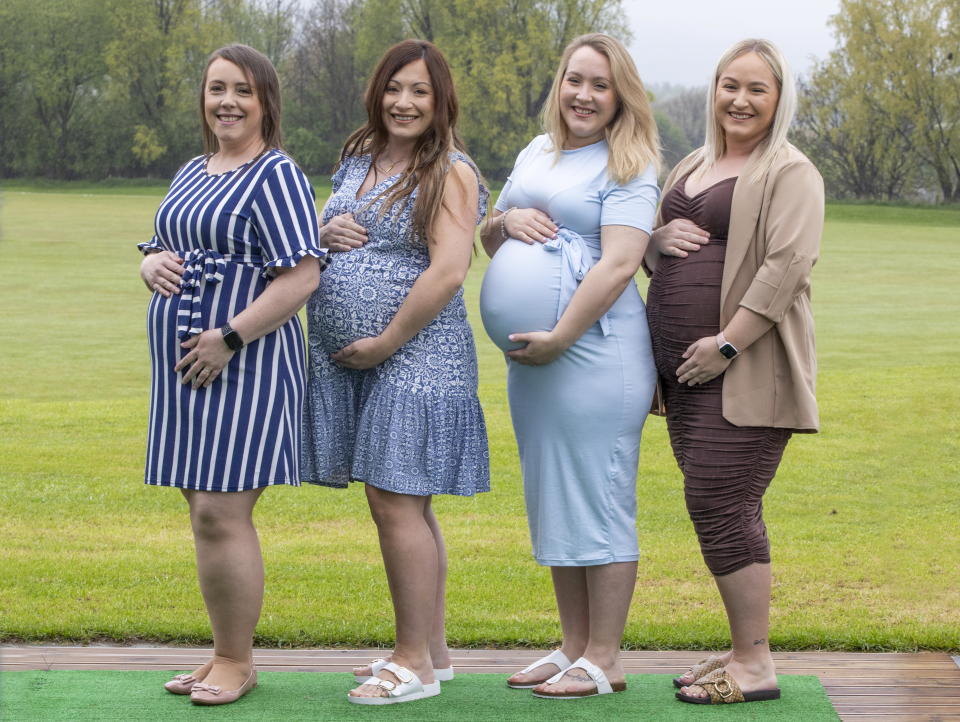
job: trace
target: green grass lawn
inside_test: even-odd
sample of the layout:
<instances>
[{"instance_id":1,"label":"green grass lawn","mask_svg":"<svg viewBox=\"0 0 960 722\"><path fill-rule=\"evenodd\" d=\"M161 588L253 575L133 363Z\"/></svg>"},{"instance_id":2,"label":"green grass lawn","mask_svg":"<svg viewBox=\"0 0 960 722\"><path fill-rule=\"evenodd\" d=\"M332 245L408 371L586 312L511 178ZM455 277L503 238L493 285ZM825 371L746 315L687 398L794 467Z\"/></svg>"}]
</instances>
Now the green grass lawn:
<instances>
[{"instance_id":1,"label":"green grass lawn","mask_svg":"<svg viewBox=\"0 0 960 722\"><path fill-rule=\"evenodd\" d=\"M146 292L138 278L137 241L148 238L162 188L63 187L30 191L8 186L0 199L0 379L0 640L150 640L184 643L210 642L197 586L186 506L178 492L142 485L149 374L145 330ZM814 273L822 434L795 437L766 499L766 516L773 545L774 582L771 641L777 649L957 649L960 644L960 540L958 476L960 317L960 210L840 205L829 208L822 258ZM270 489L256 512L269 574L258 645L390 645L392 614L375 534L359 485L344 491L308 487ZM436 499L450 550L449 635L453 646L552 645L560 636L548 573L530 558L515 446L506 405L504 361L480 330L477 335L481 367L481 395L490 431L493 491L473 499ZM664 421L651 417L646 425L638 484L641 563L625 644L638 648L722 647L727 633L716 590L702 563L684 507L680 476L668 450ZM466 285L471 318L478 321L476 304L485 261L478 256Z\"/></svg>"}]
</instances>

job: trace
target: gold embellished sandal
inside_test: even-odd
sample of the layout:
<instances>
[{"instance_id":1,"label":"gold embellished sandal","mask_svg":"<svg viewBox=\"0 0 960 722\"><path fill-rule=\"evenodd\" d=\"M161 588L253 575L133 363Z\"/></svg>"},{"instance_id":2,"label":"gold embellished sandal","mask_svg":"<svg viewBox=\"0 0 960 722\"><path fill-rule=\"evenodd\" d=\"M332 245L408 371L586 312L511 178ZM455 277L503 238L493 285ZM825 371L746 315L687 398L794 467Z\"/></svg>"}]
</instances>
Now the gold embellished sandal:
<instances>
[{"instance_id":1,"label":"gold embellished sandal","mask_svg":"<svg viewBox=\"0 0 960 722\"><path fill-rule=\"evenodd\" d=\"M677 692L676 696L680 701L696 704L729 704L747 702L775 700L780 698L782 691L778 688L748 692L742 692L737 682L723 667L715 670L691 684L685 686L700 686L708 693L709 697L696 697Z\"/></svg>"},{"instance_id":2,"label":"gold embellished sandal","mask_svg":"<svg viewBox=\"0 0 960 722\"><path fill-rule=\"evenodd\" d=\"M720 656L716 655L711 655L692 666L688 672L672 680L674 686L679 689L680 688L694 684L700 678L715 670L723 667L723 663L720 660ZM692 681L687 683L682 682L681 678L692 674Z\"/></svg>"}]
</instances>

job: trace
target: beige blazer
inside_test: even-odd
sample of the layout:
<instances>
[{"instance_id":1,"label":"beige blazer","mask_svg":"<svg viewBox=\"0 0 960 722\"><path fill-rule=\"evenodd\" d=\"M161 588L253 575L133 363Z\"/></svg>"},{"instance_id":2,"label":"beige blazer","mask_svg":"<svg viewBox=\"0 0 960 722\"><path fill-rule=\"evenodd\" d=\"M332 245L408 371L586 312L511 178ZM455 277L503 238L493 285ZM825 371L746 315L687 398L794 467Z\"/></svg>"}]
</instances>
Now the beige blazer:
<instances>
[{"instance_id":1,"label":"beige blazer","mask_svg":"<svg viewBox=\"0 0 960 722\"><path fill-rule=\"evenodd\" d=\"M810 161L789 143L776 156L770 168L759 181L752 180L759 152L755 151L740 174L734 189L721 290L720 324L723 329L741 305L773 321L774 327L743 351L727 368L723 382L723 416L733 425L789 428L804 432L815 432L820 428L815 393L816 362L813 320L810 299L810 272L818 257L824 218L824 194L822 177ZM664 187L663 194L698 165L695 152L681 161L670 173ZM657 226L662 222L658 213Z\"/></svg>"}]
</instances>

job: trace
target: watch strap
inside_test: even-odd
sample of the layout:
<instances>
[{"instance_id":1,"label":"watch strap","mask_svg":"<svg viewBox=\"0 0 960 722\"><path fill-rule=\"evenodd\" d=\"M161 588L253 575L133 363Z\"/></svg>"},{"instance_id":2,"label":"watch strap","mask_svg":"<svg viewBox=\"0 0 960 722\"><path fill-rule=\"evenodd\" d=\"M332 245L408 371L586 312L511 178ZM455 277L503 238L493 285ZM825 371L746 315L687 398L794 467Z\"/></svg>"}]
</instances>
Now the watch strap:
<instances>
[{"instance_id":1,"label":"watch strap","mask_svg":"<svg viewBox=\"0 0 960 722\"><path fill-rule=\"evenodd\" d=\"M229 323L224 323L221 329L223 339L228 348L234 351L239 351L244 345L244 343L238 332L231 327Z\"/></svg>"},{"instance_id":2,"label":"watch strap","mask_svg":"<svg viewBox=\"0 0 960 722\"><path fill-rule=\"evenodd\" d=\"M731 360L739 355L740 351L725 338L723 331L721 331L716 337L718 348L721 354L722 355L729 360Z\"/></svg>"}]
</instances>

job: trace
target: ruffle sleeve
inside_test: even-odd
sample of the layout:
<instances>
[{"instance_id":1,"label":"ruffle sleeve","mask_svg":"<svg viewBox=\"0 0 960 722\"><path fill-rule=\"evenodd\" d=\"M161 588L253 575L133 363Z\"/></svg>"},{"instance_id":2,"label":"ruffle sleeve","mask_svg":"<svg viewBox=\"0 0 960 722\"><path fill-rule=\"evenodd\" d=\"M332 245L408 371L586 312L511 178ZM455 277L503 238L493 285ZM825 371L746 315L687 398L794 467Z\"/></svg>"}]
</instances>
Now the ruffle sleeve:
<instances>
[{"instance_id":1,"label":"ruffle sleeve","mask_svg":"<svg viewBox=\"0 0 960 722\"><path fill-rule=\"evenodd\" d=\"M252 206L252 218L258 233L265 276L272 277L276 268L294 268L299 261L308 256L319 258L322 269L328 262L327 253L319 247L319 230L314 191L306 176L290 158L282 158L266 176Z\"/></svg>"}]
</instances>

